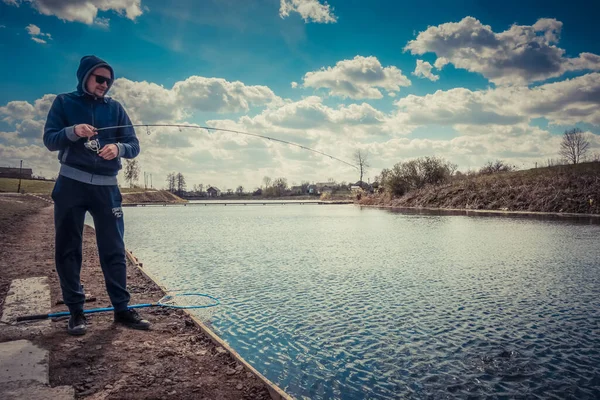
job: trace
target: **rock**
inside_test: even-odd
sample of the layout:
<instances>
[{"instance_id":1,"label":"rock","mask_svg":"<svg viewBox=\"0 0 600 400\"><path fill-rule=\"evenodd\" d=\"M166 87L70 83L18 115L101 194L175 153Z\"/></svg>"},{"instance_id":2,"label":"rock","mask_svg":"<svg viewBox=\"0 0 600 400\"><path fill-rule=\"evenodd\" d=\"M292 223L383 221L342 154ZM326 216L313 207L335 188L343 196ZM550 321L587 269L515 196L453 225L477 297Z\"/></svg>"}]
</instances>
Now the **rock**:
<instances>
[{"instance_id":1,"label":"rock","mask_svg":"<svg viewBox=\"0 0 600 400\"><path fill-rule=\"evenodd\" d=\"M217 347L216 350L217 352L222 354L228 352L222 347Z\"/></svg>"},{"instance_id":2,"label":"rock","mask_svg":"<svg viewBox=\"0 0 600 400\"><path fill-rule=\"evenodd\" d=\"M102 345L98 345L94 348L97 350L101 350L102 349Z\"/></svg>"},{"instance_id":3,"label":"rock","mask_svg":"<svg viewBox=\"0 0 600 400\"><path fill-rule=\"evenodd\" d=\"M113 385L109 384L108 384L106 385L105 385L104 389L108 390L113 389Z\"/></svg>"},{"instance_id":4,"label":"rock","mask_svg":"<svg viewBox=\"0 0 600 400\"><path fill-rule=\"evenodd\" d=\"M226 373L228 375L232 375L236 373L236 370L232 368L227 368Z\"/></svg>"},{"instance_id":5,"label":"rock","mask_svg":"<svg viewBox=\"0 0 600 400\"><path fill-rule=\"evenodd\" d=\"M213 369L213 371L217 371L218 370L218 366L214 366Z\"/></svg>"},{"instance_id":6,"label":"rock","mask_svg":"<svg viewBox=\"0 0 600 400\"><path fill-rule=\"evenodd\" d=\"M243 385L241 383L237 385L236 388L237 390L241 390L243 389Z\"/></svg>"},{"instance_id":7,"label":"rock","mask_svg":"<svg viewBox=\"0 0 600 400\"><path fill-rule=\"evenodd\" d=\"M172 384L173 382L171 379L167 378L162 381L166 384Z\"/></svg>"}]
</instances>

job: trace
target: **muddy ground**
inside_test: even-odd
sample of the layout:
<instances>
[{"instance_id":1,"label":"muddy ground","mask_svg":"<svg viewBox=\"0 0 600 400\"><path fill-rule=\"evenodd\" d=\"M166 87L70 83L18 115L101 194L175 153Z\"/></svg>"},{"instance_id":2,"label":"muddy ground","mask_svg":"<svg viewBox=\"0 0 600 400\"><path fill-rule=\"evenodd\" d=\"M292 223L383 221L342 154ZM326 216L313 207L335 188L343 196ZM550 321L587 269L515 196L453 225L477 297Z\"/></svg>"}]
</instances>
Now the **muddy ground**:
<instances>
[{"instance_id":1,"label":"muddy ground","mask_svg":"<svg viewBox=\"0 0 600 400\"><path fill-rule=\"evenodd\" d=\"M112 313L93 314L88 317L88 333L82 337L71 337L66 332L67 319L54 321L52 331L33 340L50 351L50 386L71 385L76 389L76 398L108 399L270 399L269 393L263 382L247 371L226 352L215 344L181 311L163 308L146 308L139 312L153 324L151 331L134 331L112 324ZM52 312L67 310L64 305L55 305L61 297L53 260L54 234L52 205L29 196L0 196L0 310L12 279L47 275L51 286ZM110 306L98 258L94 230L86 225L84 232L84 251L82 279L87 294L98 300L85 306L91 308ZM128 265L128 286L132 295L131 304L157 301L163 296L162 290L132 265ZM7 340L0 331L0 342Z\"/></svg>"}]
</instances>

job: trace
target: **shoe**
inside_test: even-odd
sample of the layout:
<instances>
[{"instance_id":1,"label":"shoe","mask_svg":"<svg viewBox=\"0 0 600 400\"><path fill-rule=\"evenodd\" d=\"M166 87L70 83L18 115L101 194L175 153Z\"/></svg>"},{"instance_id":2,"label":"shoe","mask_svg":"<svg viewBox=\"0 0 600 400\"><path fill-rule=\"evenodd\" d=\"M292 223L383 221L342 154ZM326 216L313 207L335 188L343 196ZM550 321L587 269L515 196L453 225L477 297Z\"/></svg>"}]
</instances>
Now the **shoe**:
<instances>
[{"instance_id":1,"label":"shoe","mask_svg":"<svg viewBox=\"0 0 600 400\"><path fill-rule=\"evenodd\" d=\"M135 309L128 309L127 310L114 313L114 322L121 324L133 329L144 330L148 330L150 327L150 322L141 318Z\"/></svg>"},{"instance_id":2,"label":"shoe","mask_svg":"<svg viewBox=\"0 0 600 400\"><path fill-rule=\"evenodd\" d=\"M84 313L82 311L78 312L72 313L69 319L68 324L67 330L68 334L76 336L84 335L86 332L86 318Z\"/></svg>"}]
</instances>

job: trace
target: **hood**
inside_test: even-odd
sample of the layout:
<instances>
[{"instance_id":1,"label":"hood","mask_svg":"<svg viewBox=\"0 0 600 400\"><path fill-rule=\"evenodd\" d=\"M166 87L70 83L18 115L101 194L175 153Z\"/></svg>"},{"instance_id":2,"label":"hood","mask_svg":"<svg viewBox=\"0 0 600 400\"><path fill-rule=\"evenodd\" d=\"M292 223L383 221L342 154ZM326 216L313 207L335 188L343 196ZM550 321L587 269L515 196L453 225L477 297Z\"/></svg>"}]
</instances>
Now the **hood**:
<instances>
[{"instance_id":1,"label":"hood","mask_svg":"<svg viewBox=\"0 0 600 400\"><path fill-rule=\"evenodd\" d=\"M103 60L92 55L82 57L77 73L78 83L77 88L77 92L81 94L86 94L94 96L90 93L89 93L85 87L85 83L90 75L96 68L101 67L107 68L110 71L112 79L114 83L114 72L111 66ZM105 94L106 95L110 89L110 85Z\"/></svg>"}]
</instances>

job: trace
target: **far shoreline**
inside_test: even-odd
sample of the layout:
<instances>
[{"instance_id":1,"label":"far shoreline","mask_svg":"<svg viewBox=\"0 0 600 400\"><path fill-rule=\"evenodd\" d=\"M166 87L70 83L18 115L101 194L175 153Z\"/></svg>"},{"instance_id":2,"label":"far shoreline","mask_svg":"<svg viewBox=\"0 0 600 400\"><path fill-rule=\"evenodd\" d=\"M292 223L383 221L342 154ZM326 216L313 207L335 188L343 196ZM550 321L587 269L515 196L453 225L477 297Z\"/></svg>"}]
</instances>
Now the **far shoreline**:
<instances>
[{"instance_id":1,"label":"far shoreline","mask_svg":"<svg viewBox=\"0 0 600 400\"><path fill-rule=\"evenodd\" d=\"M385 209L393 211L410 211L414 212L421 211L425 211L431 213L437 212L441 214L447 213L448 214L459 213L467 216L469 213L480 214L487 214L513 216L542 216L549 217L549 216L567 219L580 218L591 218L596 219L600 224L600 214L578 213L543 212L537 211L516 211L504 210L482 209L441 208L431 207L416 207L400 206L378 205L374 205L354 203L361 207Z\"/></svg>"}]
</instances>

